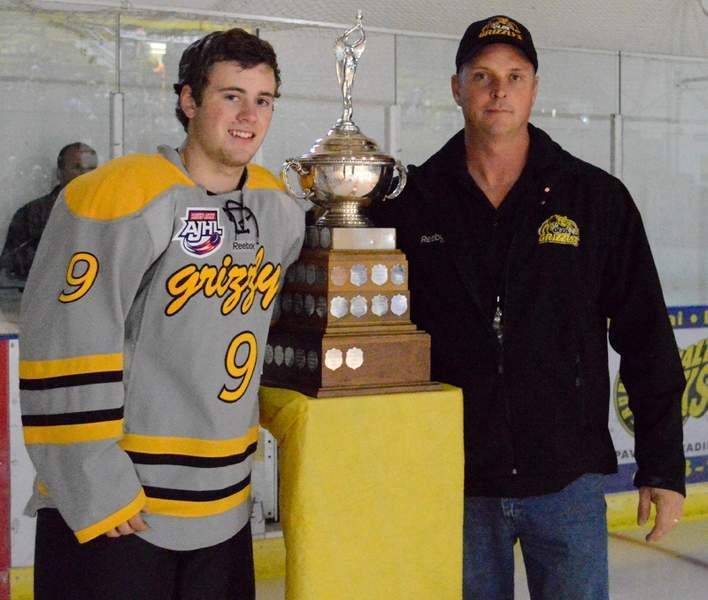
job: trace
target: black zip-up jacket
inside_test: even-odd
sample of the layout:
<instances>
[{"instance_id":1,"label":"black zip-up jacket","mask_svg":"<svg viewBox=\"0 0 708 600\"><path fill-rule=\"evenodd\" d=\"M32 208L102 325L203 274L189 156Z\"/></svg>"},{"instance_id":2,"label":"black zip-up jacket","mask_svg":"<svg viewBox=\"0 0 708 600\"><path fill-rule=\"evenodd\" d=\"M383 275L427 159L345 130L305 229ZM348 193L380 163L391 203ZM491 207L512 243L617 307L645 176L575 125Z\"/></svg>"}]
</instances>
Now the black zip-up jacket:
<instances>
[{"instance_id":1,"label":"black zip-up jacket","mask_svg":"<svg viewBox=\"0 0 708 600\"><path fill-rule=\"evenodd\" d=\"M53 188L51 192L26 204L16 211L12 218L0 260L0 268L4 268L13 277L22 281L26 280L33 261L41 237L52 209L62 188L58 185Z\"/></svg>"},{"instance_id":2,"label":"black zip-up jacket","mask_svg":"<svg viewBox=\"0 0 708 600\"><path fill-rule=\"evenodd\" d=\"M554 491L553 484L588 472L613 473L618 467L608 427L610 385L608 369L607 338L621 357L620 373L629 395L635 426L635 456L639 467L633 483L685 492L681 400L685 380L657 274L639 212L623 184L613 176L567 153L541 130L529 125L531 143L524 178L526 183L506 261L501 322L503 334L501 343L480 295L479 283L483 252L455 208L463 191L458 169L465 159L464 134L460 132L419 168L409 167L408 184L400 198L379 204L371 213L377 226L396 226L398 244L409 260L412 319L432 336L432 378L463 387L466 464L465 492L469 495L506 495L511 488L520 496Z\"/></svg>"}]
</instances>

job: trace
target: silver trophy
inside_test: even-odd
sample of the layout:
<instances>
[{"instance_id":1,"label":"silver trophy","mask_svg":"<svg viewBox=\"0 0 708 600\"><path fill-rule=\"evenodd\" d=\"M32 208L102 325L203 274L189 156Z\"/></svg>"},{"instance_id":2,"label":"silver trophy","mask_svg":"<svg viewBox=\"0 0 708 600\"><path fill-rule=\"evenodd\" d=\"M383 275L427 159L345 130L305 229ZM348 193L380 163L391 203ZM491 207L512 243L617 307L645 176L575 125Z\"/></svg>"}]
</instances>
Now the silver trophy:
<instances>
[{"instance_id":1,"label":"silver trophy","mask_svg":"<svg viewBox=\"0 0 708 600\"><path fill-rule=\"evenodd\" d=\"M298 198L308 199L325 210L315 224L320 227L371 227L371 222L362 212L372 201L393 198L399 195L406 183L406 169L398 160L381 152L376 142L363 134L352 119L352 103L351 92L358 63L365 47L366 37L362 24L362 12L358 11L356 24L338 38L335 44L337 75L343 99L343 109L341 117L323 138L317 140L309 152L296 159L287 159L283 165L281 176L289 193ZM288 180L288 170L293 170L297 175L301 192L293 189ZM395 189L391 190L396 172L398 179Z\"/></svg>"}]
</instances>

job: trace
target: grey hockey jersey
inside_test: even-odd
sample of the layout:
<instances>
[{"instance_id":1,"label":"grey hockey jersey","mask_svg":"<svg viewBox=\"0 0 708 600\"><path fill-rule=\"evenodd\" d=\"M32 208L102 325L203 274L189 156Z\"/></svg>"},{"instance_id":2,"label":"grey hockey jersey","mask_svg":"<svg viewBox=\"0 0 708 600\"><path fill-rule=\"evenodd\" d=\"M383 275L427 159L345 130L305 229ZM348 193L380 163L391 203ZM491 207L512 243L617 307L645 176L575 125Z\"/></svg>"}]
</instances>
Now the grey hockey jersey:
<instances>
[{"instance_id":1,"label":"grey hockey jersey","mask_svg":"<svg viewBox=\"0 0 708 600\"><path fill-rule=\"evenodd\" d=\"M20 383L24 439L38 474L29 510L56 506L81 543L93 539L142 510L151 529L138 535L160 547L181 550L210 546L230 538L247 523L250 513L250 471L258 435L258 385L273 302L286 269L298 256L304 236L305 208L282 192L279 181L261 166L249 165L244 190L212 196L191 180L175 150L160 146L159 154L123 156L70 183L59 197L41 241L23 296L20 320Z\"/></svg>"}]
</instances>

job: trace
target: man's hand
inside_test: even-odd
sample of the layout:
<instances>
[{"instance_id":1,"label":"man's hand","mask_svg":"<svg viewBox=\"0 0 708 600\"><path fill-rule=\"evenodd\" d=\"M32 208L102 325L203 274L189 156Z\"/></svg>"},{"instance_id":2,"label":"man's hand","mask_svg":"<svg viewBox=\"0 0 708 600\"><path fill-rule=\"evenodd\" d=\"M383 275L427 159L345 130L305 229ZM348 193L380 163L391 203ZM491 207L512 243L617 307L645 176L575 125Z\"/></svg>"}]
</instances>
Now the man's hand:
<instances>
[{"instance_id":1,"label":"man's hand","mask_svg":"<svg viewBox=\"0 0 708 600\"><path fill-rule=\"evenodd\" d=\"M105 535L112 538L116 538L125 535L129 535L138 532L146 531L149 528L147 524L143 519L140 512L131 518L108 531Z\"/></svg>"},{"instance_id":2,"label":"man's hand","mask_svg":"<svg viewBox=\"0 0 708 600\"><path fill-rule=\"evenodd\" d=\"M659 540L679 523L683 510L684 497L679 493L672 490L652 487L640 487L637 517L637 523L641 526L648 522L652 502L656 507L656 515L653 528L645 538L647 542L655 542Z\"/></svg>"}]
</instances>

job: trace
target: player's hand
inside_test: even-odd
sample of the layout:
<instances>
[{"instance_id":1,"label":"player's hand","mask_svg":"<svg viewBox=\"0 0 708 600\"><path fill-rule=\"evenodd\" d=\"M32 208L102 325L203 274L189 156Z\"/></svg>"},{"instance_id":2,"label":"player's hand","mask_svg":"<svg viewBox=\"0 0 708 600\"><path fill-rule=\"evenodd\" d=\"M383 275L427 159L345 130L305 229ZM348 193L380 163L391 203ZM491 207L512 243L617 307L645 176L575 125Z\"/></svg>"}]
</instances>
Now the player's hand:
<instances>
[{"instance_id":1,"label":"player's hand","mask_svg":"<svg viewBox=\"0 0 708 600\"><path fill-rule=\"evenodd\" d=\"M653 529L645 536L646 542L655 542L659 540L678 524L682 515L684 498L681 494L672 490L650 487L640 487L637 517L637 522L641 527L648 521L651 509L651 503L655 504L656 512Z\"/></svg>"},{"instance_id":2,"label":"player's hand","mask_svg":"<svg viewBox=\"0 0 708 600\"><path fill-rule=\"evenodd\" d=\"M131 518L108 531L107 531L105 535L112 538L116 538L125 535L129 535L138 532L146 531L149 527L142 517L140 512Z\"/></svg>"}]
</instances>

